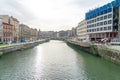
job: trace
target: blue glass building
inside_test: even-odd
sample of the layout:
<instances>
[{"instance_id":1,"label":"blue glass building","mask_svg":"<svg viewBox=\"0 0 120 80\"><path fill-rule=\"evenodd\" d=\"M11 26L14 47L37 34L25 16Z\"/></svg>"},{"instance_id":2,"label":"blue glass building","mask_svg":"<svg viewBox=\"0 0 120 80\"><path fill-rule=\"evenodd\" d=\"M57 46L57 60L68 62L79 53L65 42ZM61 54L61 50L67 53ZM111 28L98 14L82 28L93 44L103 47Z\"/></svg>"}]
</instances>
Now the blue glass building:
<instances>
[{"instance_id":1,"label":"blue glass building","mask_svg":"<svg viewBox=\"0 0 120 80\"><path fill-rule=\"evenodd\" d=\"M86 20L88 20L96 17L110 12L112 11L112 3L109 3L103 6L90 11L86 13Z\"/></svg>"},{"instance_id":2,"label":"blue glass building","mask_svg":"<svg viewBox=\"0 0 120 80\"><path fill-rule=\"evenodd\" d=\"M108 13L112 11L112 7L119 7L120 5L120 0L116 0L112 2L98 8L91 10L90 11L86 13L85 19L88 20L96 17L100 15L102 15Z\"/></svg>"}]
</instances>

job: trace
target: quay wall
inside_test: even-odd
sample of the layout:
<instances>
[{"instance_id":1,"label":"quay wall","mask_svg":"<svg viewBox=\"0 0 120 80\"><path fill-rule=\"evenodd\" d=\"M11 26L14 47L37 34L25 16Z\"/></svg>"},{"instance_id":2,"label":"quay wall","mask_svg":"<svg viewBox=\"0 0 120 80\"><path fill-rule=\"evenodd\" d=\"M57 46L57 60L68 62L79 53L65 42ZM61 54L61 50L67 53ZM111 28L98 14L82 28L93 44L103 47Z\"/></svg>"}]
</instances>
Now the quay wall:
<instances>
[{"instance_id":1,"label":"quay wall","mask_svg":"<svg viewBox=\"0 0 120 80\"><path fill-rule=\"evenodd\" d=\"M98 52L99 55L105 59L111 61L112 62L120 65L120 51L108 48L104 46L97 46Z\"/></svg>"},{"instance_id":2,"label":"quay wall","mask_svg":"<svg viewBox=\"0 0 120 80\"><path fill-rule=\"evenodd\" d=\"M98 54L97 46L93 45L92 45L89 43L83 42L79 42L68 40L65 41L69 44L71 44L79 48L80 49L89 53L97 56Z\"/></svg>"},{"instance_id":3,"label":"quay wall","mask_svg":"<svg viewBox=\"0 0 120 80\"><path fill-rule=\"evenodd\" d=\"M78 48L89 53L96 56L99 56L107 60L117 64L120 64L120 51L112 49L109 48L103 45L95 45L91 44L87 47L80 45L74 43L70 41L66 41L67 43L75 46L76 47L80 47ZM83 42L82 44L84 44ZM85 42L85 44L86 44L86 43Z\"/></svg>"},{"instance_id":4,"label":"quay wall","mask_svg":"<svg viewBox=\"0 0 120 80\"><path fill-rule=\"evenodd\" d=\"M35 46L42 43L49 41L50 40L37 40L39 41L29 42L21 43L13 44L6 46L1 46L0 49L0 56L1 56L6 53L8 53L14 51L27 49Z\"/></svg>"}]
</instances>

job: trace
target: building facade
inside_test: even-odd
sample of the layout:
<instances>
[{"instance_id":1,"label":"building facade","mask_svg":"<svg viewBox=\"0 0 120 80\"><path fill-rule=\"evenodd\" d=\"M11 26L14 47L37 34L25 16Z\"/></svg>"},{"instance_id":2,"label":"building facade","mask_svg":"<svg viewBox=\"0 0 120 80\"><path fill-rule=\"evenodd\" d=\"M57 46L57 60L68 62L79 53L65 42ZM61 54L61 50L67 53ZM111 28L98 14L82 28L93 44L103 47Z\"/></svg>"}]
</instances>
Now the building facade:
<instances>
[{"instance_id":1,"label":"building facade","mask_svg":"<svg viewBox=\"0 0 120 80\"><path fill-rule=\"evenodd\" d=\"M14 35L13 33L14 38L14 42L18 42L19 40L19 21L15 18L12 16L10 18L10 24L13 25L14 29Z\"/></svg>"},{"instance_id":2,"label":"building facade","mask_svg":"<svg viewBox=\"0 0 120 80\"><path fill-rule=\"evenodd\" d=\"M66 31L59 31L59 35L60 39L67 39L69 37L68 34L68 30Z\"/></svg>"},{"instance_id":3,"label":"building facade","mask_svg":"<svg viewBox=\"0 0 120 80\"><path fill-rule=\"evenodd\" d=\"M120 1L118 0L116 0L112 2L98 8L92 10L86 13L87 30L87 31L89 35L91 41L92 40L97 40L105 38L109 38L110 39L118 37L118 21L119 23L118 18L118 14L119 10L118 8L120 5Z\"/></svg>"},{"instance_id":4,"label":"building facade","mask_svg":"<svg viewBox=\"0 0 120 80\"><path fill-rule=\"evenodd\" d=\"M0 42L3 43L13 42L14 40L14 31L15 33L14 25L13 25L10 23L11 21L9 16L7 15L0 15L0 20L1 18L0 23Z\"/></svg>"},{"instance_id":5,"label":"building facade","mask_svg":"<svg viewBox=\"0 0 120 80\"><path fill-rule=\"evenodd\" d=\"M19 27L19 40L22 42L26 41L30 41L31 35L30 31L31 33L31 30L28 26L24 24L20 24Z\"/></svg>"},{"instance_id":6,"label":"building facade","mask_svg":"<svg viewBox=\"0 0 120 80\"><path fill-rule=\"evenodd\" d=\"M0 19L0 42L4 41L3 40L3 28L2 19Z\"/></svg>"},{"instance_id":7,"label":"building facade","mask_svg":"<svg viewBox=\"0 0 120 80\"><path fill-rule=\"evenodd\" d=\"M68 36L68 37L72 37L70 38L75 37L76 37L76 28L72 28L71 30L67 30Z\"/></svg>"},{"instance_id":8,"label":"building facade","mask_svg":"<svg viewBox=\"0 0 120 80\"><path fill-rule=\"evenodd\" d=\"M88 39L89 37L87 33L87 24L85 20L81 21L78 25L76 29L77 38L79 41L83 41Z\"/></svg>"},{"instance_id":9,"label":"building facade","mask_svg":"<svg viewBox=\"0 0 120 80\"><path fill-rule=\"evenodd\" d=\"M6 25L8 29L8 25L11 26L12 26L12 32L13 40L11 41L16 42L19 40L19 21L15 18L13 16L5 15L0 15L0 19L2 20L2 24L3 22L5 27ZM6 35L6 34L5 33L5 35Z\"/></svg>"},{"instance_id":10,"label":"building facade","mask_svg":"<svg viewBox=\"0 0 120 80\"><path fill-rule=\"evenodd\" d=\"M120 39L120 7L119 5L118 8L119 11L118 13L119 19L119 25L118 32L118 36ZM118 4L119 3L120 6L120 3L120 2L119 0Z\"/></svg>"},{"instance_id":11,"label":"building facade","mask_svg":"<svg viewBox=\"0 0 120 80\"><path fill-rule=\"evenodd\" d=\"M4 43L10 42L14 40L13 33L13 26L10 24L2 22L4 23L2 23L3 27L3 31L2 35L3 33L1 41Z\"/></svg>"},{"instance_id":12,"label":"building facade","mask_svg":"<svg viewBox=\"0 0 120 80\"><path fill-rule=\"evenodd\" d=\"M38 40L41 39L41 30L39 28L38 35L38 39L37 37Z\"/></svg>"},{"instance_id":13,"label":"building facade","mask_svg":"<svg viewBox=\"0 0 120 80\"><path fill-rule=\"evenodd\" d=\"M30 40L33 41L37 40L38 38L38 33L37 29L35 29L31 28L30 31Z\"/></svg>"},{"instance_id":14,"label":"building facade","mask_svg":"<svg viewBox=\"0 0 120 80\"><path fill-rule=\"evenodd\" d=\"M57 37L57 32L51 31L41 31L41 35L40 33L41 39L56 39Z\"/></svg>"}]
</instances>

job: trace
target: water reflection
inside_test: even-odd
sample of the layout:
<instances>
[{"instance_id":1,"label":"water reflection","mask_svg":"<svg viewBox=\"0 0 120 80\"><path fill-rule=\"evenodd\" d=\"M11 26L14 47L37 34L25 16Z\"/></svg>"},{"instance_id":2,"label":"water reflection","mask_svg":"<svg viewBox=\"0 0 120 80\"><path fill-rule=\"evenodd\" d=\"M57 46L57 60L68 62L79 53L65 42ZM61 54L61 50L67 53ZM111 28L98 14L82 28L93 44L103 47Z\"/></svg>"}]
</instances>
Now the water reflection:
<instances>
[{"instance_id":1,"label":"water reflection","mask_svg":"<svg viewBox=\"0 0 120 80\"><path fill-rule=\"evenodd\" d=\"M36 49L36 51L32 53L35 53L35 58L33 59L34 61L34 66L33 64L34 67L32 71L33 73L31 74L34 74L36 79L38 79L42 78L42 75L44 75L43 72L44 64L43 66L44 60L43 52L44 54L43 50L44 50L42 46L37 46Z\"/></svg>"},{"instance_id":2,"label":"water reflection","mask_svg":"<svg viewBox=\"0 0 120 80\"><path fill-rule=\"evenodd\" d=\"M84 69L87 76L88 80L119 80L120 78L120 76L117 75L120 75L120 69L119 65L114 64L102 58L93 56L93 55L87 53L82 51L77 48L73 47L75 46L69 45L70 47L74 49L78 53L76 58L77 58L79 62L80 60L81 58L80 57L81 55L84 59ZM81 63L77 63L79 64Z\"/></svg>"},{"instance_id":3,"label":"water reflection","mask_svg":"<svg viewBox=\"0 0 120 80\"><path fill-rule=\"evenodd\" d=\"M0 80L42 80L40 79L46 80L44 79L51 80L71 80L69 79L78 80L119 80L120 78L120 67L103 59L96 57L95 57L80 50L75 48L75 47L67 45L65 42L61 41L55 41L53 40L47 43L41 44L33 48L22 51L19 51L4 55L0 60Z\"/></svg>"}]
</instances>

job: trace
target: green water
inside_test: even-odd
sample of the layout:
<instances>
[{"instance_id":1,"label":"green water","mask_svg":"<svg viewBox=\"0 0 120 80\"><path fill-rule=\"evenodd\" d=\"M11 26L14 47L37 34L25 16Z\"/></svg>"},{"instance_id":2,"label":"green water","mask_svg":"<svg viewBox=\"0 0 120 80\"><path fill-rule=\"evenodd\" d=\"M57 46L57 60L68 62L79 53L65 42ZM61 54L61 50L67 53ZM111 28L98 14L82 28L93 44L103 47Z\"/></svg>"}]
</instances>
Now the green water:
<instances>
[{"instance_id":1,"label":"green water","mask_svg":"<svg viewBox=\"0 0 120 80\"><path fill-rule=\"evenodd\" d=\"M1 59L0 57L0 80L120 80L120 66L114 64L101 58L93 56L74 47L70 46L68 46L65 42L52 40L52 41L45 43L39 45L33 48L22 51L18 51L3 55Z\"/></svg>"}]
</instances>

